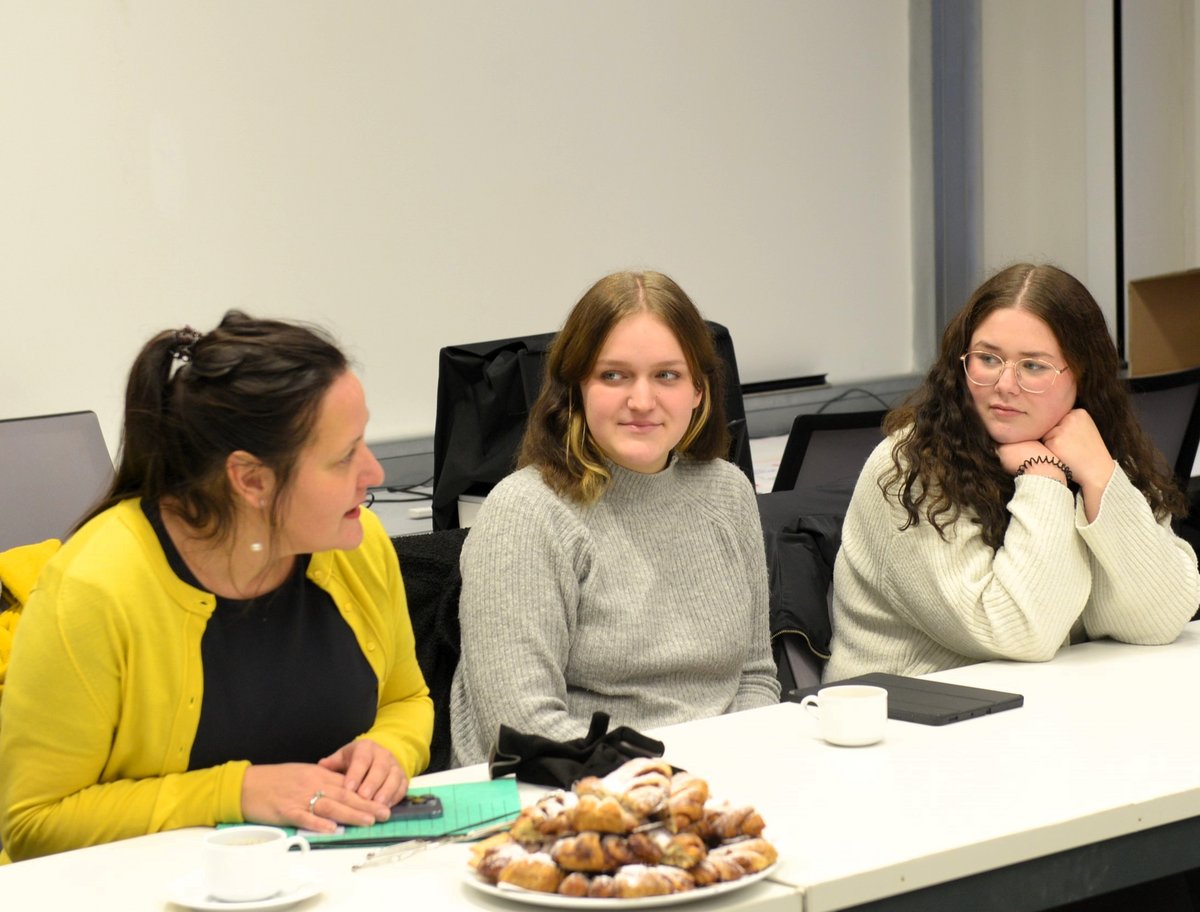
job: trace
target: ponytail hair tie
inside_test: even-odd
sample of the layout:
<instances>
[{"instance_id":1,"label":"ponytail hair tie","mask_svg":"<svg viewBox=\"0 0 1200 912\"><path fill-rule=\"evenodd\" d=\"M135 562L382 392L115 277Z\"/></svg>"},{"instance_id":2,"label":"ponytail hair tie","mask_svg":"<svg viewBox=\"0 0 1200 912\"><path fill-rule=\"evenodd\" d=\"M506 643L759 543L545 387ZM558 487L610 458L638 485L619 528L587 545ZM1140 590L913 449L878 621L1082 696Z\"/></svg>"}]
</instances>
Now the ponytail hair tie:
<instances>
[{"instance_id":1,"label":"ponytail hair tie","mask_svg":"<svg viewBox=\"0 0 1200 912\"><path fill-rule=\"evenodd\" d=\"M185 363L191 361L194 355L195 344L202 338L202 334L196 331L189 326L185 326L182 330L175 330L170 353L174 359Z\"/></svg>"},{"instance_id":2,"label":"ponytail hair tie","mask_svg":"<svg viewBox=\"0 0 1200 912\"><path fill-rule=\"evenodd\" d=\"M178 370L193 360L195 344L201 339L203 334L196 331L189 326L185 326L182 330L174 330L172 343L169 349L172 360L168 376L168 382L173 379Z\"/></svg>"}]
</instances>

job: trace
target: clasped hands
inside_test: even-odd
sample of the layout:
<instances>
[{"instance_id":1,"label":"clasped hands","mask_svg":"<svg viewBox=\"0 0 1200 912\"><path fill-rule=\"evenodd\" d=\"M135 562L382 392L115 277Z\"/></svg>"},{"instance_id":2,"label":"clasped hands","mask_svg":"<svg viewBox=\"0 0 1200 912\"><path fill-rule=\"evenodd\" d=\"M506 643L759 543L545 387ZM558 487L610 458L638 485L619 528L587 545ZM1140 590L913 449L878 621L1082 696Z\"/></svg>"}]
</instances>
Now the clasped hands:
<instances>
[{"instance_id":1,"label":"clasped hands","mask_svg":"<svg viewBox=\"0 0 1200 912\"><path fill-rule=\"evenodd\" d=\"M403 798L408 788L408 775L390 752L375 742L365 738L353 741L314 764L298 763L251 765L245 772L242 788L242 811L244 819L262 823L298 827L318 832L334 832L338 825L368 826L388 819L393 805Z\"/></svg>"},{"instance_id":2,"label":"clasped hands","mask_svg":"<svg viewBox=\"0 0 1200 912\"><path fill-rule=\"evenodd\" d=\"M1039 440L1017 442L997 445L997 453L1005 470L1013 475L1028 458L1042 455L1056 458L1071 468L1074 478L1082 487L1095 486L1103 488L1111 476L1114 466L1113 460L1092 418L1085 409L1075 408L1070 411ZM1061 472L1049 465L1044 464L1028 468L1030 474L1051 474L1061 478Z\"/></svg>"},{"instance_id":3,"label":"clasped hands","mask_svg":"<svg viewBox=\"0 0 1200 912\"><path fill-rule=\"evenodd\" d=\"M1115 463L1092 418L1085 409L1075 408L1070 411L1039 440L997 444L997 452L1002 466L1013 475L1028 458L1044 455L1055 457L1069 467L1083 494L1085 512L1090 523L1098 515L1100 497L1113 474ZM1050 464L1031 465L1027 470L1028 474L1043 474L1066 481L1060 470Z\"/></svg>"}]
</instances>

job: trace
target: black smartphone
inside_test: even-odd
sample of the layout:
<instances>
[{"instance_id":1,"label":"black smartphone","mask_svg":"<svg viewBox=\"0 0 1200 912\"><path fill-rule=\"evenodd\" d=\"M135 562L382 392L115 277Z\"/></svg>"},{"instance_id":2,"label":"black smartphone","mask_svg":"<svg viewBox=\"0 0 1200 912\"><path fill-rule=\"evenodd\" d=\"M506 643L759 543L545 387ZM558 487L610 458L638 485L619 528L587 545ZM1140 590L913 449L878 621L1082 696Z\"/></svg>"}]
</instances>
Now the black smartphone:
<instances>
[{"instance_id":1,"label":"black smartphone","mask_svg":"<svg viewBox=\"0 0 1200 912\"><path fill-rule=\"evenodd\" d=\"M428 794L415 794L407 796L392 808L390 820L395 821L414 820L436 818L443 816L443 807L441 801L436 795Z\"/></svg>"}]
</instances>

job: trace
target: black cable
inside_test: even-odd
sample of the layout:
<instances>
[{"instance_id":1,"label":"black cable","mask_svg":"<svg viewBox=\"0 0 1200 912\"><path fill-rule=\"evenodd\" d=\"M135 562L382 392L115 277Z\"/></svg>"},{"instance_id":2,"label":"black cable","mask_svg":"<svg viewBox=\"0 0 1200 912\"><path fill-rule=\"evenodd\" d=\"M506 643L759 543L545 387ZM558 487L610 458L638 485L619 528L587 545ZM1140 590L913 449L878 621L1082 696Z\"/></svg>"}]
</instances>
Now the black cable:
<instances>
[{"instance_id":1,"label":"black cable","mask_svg":"<svg viewBox=\"0 0 1200 912\"><path fill-rule=\"evenodd\" d=\"M891 408L889 404L877 395L869 390L862 388L849 388L824 403L816 410L816 414L820 414L824 412L826 408L840 401L853 393L860 393L875 400L883 409L887 410Z\"/></svg>"}]
</instances>

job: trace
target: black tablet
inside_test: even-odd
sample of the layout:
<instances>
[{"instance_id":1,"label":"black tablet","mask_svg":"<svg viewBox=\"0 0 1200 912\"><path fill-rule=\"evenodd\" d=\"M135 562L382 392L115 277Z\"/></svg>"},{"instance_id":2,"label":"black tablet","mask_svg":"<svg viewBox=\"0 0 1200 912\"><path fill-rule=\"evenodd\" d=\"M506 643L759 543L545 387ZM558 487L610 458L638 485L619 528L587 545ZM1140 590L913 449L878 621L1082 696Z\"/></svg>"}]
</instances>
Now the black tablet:
<instances>
[{"instance_id":1,"label":"black tablet","mask_svg":"<svg viewBox=\"0 0 1200 912\"><path fill-rule=\"evenodd\" d=\"M1023 695L977 688L940 681L882 673L871 673L840 681L788 691L787 699L798 703L807 694L814 694L824 686L834 686L844 684L869 684L885 688L888 692L888 718L930 725L940 725L1020 707L1023 703Z\"/></svg>"}]
</instances>

